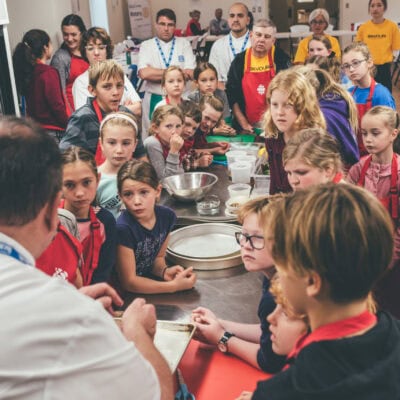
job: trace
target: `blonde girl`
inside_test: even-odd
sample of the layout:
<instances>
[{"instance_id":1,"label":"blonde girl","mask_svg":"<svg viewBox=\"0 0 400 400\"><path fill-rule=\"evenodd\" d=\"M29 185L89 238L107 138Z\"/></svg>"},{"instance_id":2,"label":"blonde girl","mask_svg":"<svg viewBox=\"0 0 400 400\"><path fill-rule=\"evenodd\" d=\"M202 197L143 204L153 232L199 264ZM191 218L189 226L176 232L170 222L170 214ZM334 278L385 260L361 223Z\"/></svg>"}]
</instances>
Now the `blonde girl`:
<instances>
[{"instance_id":1,"label":"blonde girl","mask_svg":"<svg viewBox=\"0 0 400 400\"><path fill-rule=\"evenodd\" d=\"M391 94L387 88L381 84L376 82L373 76L376 70L368 47L363 43L359 42L355 42L346 47L343 53L342 62L342 69L354 84L349 90L353 97L357 105L359 122L360 125L362 117L371 107L379 105L387 106L396 109L394 100ZM357 138L361 157L368 153L364 147L361 132L357 131Z\"/></svg>"},{"instance_id":2,"label":"blonde girl","mask_svg":"<svg viewBox=\"0 0 400 400\"><path fill-rule=\"evenodd\" d=\"M342 181L342 162L338 142L324 130L320 128L310 128L299 131L287 144L283 152L283 165L288 177L289 184L294 191L302 189L318 184L333 182L337 183Z\"/></svg>"},{"instance_id":3,"label":"blonde girl","mask_svg":"<svg viewBox=\"0 0 400 400\"><path fill-rule=\"evenodd\" d=\"M186 78L183 70L179 67L173 65L164 70L161 81L161 85L162 89L165 94L164 98L160 102L156 104L155 109L163 105L172 105L176 106L180 104L182 100L182 95L185 89L186 82Z\"/></svg>"},{"instance_id":4,"label":"blonde girl","mask_svg":"<svg viewBox=\"0 0 400 400\"><path fill-rule=\"evenodd\" d=\"M369 110L364 116L361 123L361 131L365 147L369 154L350 169L347 179L350 182L363 187L378 197L392 217L395 228L395 248L392 263L392 271L388 274L392 279L385 279L380 286L382 293L377 295L378 305L390 311L398 318L400 317L400 310L398 294L398 286L400 282L400 268L399 264L400 254L399 198L400 182L400 156L393 151L393 145L398 135L399 129L399 116L396 111L384 106L376 106Z\"/></svg>"},{"instance_id":5,"label":"blonde girl","mask_svg":"<svg viewBox=\"0 0 400 400\"><path fill-rule=\"evenodd\" d=\"M101 174L99 185L97 189L97 204L111 212L116 220L119 215L122 203L118 195L117 186L117 174L119 169L123 163L131 159L135 150L137 143L138 124L134 115L124 112L116 112L107 115L103 120L100 126L100 144L105 161L98 169Z\"/></svg>"},{"instance_id":6,"label":"blonde girl","mask_svg":"<svg viewBox=\"0 0 400 400\"><path fill-rule=\"evenodd\" d=\"M309 65L296 67L298 71L304 74L309 82L313 85L316 91L320 108L325 118L328 133L337 139L345 166L346 171L359 160L359 152L356 137L358 126L357 108L351 95L342 86L335 82L326 71L319 69L312 69Z\"/></svg>"},{"instance_id":7,"label":"blonde girl","mask_svg":"<svg viewBox=\"0 0 400 400\"><path fill-rule=\"evenodd\" d=\"M231 113L226 92L217 87L218 81L218 74L216 69L213 64L204 61L197 64L196 68L194 70L194 81L196 84L198 89L190 94L187 98L199 104L202 96L214 96L222 101L224 108L222 117L218 125L213 130L213 134L225 134L230 135L235 134L236 131L225 122L231 121Z\"/></svg>"},{"instance_id":8,"label":"blonde girl","mask_svg":"<svg viewBox=\"0 0 400 400\"><path fill-rule=\"evenodd\" d=\"M59 206L73 213L77 221L80 239L82 246L84 263L82 270L83 285L109 281L115 262L116 239L115 220L111 213L101 207L93 206L99 180L99 176L93 154L82 148L72 146L62 154L63 168L63 177L62 188L63 200Z\"/></svg>"},{"instance_id":9,"label":"blonde girl","mask_svg":"<svg viewBox=\"0 0 400 400\"><path fill-rule=\"evenodd\" d=\"M387 9L387 0L369 0L368 5L368 9L371 16L371 20L361 25L358 30L355 41L360 42L364 42L370 50L377 72L375 76L376 81L387 87L390 92L392 91L391 66L393 59L393 51L400 50L400 32L397 23L385 18L384 14Z\"/></svg>"},{"instance_id":10,"label":"blonde girl","mask_svg":"<svg viewBox=\"0 0 400 400\"><path fill-rule=\"evenodd\" d=\"M196 281L196 276L193 272L193 268L185 269L178 265L167 267L165 255L169 239L169 235L176 221L175 213L171 209L156 204L161 192L161 186L155 170L151 165L143 161L132 160L125 163L118 172L118 192L126 208L121 214L117 222L117 270L121 286L126 291L138 293L172 293L177 291L191 289Z\"/></svg>"},{"instance_id":11,"label":"blonde girl","mask_svg":"<svg viewBox=\"0 0 400 400\"><path fill-rule=\"evenodd\" d=\"M154 111L149 132L151 136L147 137L144 142L145 148L150 161L157 173L159 179L172 175L184 172L182 166L181 162L184 155L184 140L181 136L183 127L184 119L183 114L179 108L171 105L164 105L159 107Z\"/></svg>"},{"instance_id":12,"label":"blonde girl","mask_svg":"<svg viewBox=\"0 0 400 400\"><path fill-rule=\"evenodd\" d=\"M290 69L279 72L271 82L268 88L267 95L267 101L269 105L264 117L265 142L268 153L271 178L270 194L274 194L278 192L287 192L292 191L282 164L282 153L286 144L295 134L298 131L305 128L318 127L325 128L326 126L323 114L321 113L316 95L315 90L303 75L295 70Z\"/></svg>"}]
</instances>

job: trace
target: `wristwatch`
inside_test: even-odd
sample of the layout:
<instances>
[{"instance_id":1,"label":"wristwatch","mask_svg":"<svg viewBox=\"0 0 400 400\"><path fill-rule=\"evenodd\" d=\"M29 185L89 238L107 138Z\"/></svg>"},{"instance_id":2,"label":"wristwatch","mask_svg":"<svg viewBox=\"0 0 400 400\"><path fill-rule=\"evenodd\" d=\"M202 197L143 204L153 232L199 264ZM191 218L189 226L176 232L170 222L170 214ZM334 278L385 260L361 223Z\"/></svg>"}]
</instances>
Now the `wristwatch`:
<instances>
[{"instance_id":1,"label":"wristwatch","mask_svg":"<svg viewBox=\"0 0 400 400\"><path fill-rule=\"evenodd\" d=\"M236 335L233 335L235 334L226 331L220 339L217 344L218 349L222 352L224 353L228 352L228 348L227 343L230 338Z\"/></svg>"}]
</instances>

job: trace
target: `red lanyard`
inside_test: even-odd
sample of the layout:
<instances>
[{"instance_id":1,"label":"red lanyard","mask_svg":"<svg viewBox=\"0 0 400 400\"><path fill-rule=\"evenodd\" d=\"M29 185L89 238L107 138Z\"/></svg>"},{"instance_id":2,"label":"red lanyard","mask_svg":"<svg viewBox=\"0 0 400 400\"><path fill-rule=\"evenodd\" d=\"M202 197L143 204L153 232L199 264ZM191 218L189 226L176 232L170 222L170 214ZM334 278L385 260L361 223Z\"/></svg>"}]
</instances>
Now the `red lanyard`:
<instances>
[{"instance_id":1,"label":"red lanyard","mask_svg":"<svg viewBox=\"0 0 400 400\"><path fill-rule=\"evenodd\" d=\"M367 310L357 316L338 321L321 326L310 333L304 335L298 339L294 348L288 356L288 359L296 358L300 351L311 343L322 341L340 339L357 333L365 330L373 326L377 321L377 317Z\"/></svg>"},{"instance_id":2,"label":"red lanyard","mask_svg":"<svg viewBox=\"0 0 400 400\"><path fill-rule=\"evenodd\" d=\"M98 166L104 163L105 159L104 155L101 148L100 141L100 136L99 138L96 149L95 157L96 165ZM100 125L103 119L103 115L96 99L94 99L92 104L98 120Z\"/></svg>"}]
</instances>

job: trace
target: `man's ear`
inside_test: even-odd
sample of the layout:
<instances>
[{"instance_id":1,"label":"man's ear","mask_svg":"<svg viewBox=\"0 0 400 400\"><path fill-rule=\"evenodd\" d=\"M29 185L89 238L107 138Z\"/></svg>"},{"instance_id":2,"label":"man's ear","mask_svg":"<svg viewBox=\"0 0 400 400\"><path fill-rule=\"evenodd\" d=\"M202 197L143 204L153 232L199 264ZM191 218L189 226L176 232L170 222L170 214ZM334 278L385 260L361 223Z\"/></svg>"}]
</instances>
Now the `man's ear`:
<instances>
[{"instance_id":1,"label":"man's ear","mask_svg":"<svg viewBox=\"0 0 400 400\"><path fill-rule=\"evenodd\" d=\"M48 230L56 232L59 221L58 212L58 207L60 203L61 197L61 190L55 197L53 202L49 203L47 203L45 211L44 218L45 223Z\"/></svg>"},{"instance_id":2,"label":"man's ear","mask_svg":"<svg viewBox=\"0 0 400 400\"><path fill-rule=\"evenodd\" d=\"M322 281L321 276L317 273L313 271L309 273L308 273L306 284L306 292L309 297L314 297L318 296L321 292L322 286Z\"/></svg>"}]
</instances>

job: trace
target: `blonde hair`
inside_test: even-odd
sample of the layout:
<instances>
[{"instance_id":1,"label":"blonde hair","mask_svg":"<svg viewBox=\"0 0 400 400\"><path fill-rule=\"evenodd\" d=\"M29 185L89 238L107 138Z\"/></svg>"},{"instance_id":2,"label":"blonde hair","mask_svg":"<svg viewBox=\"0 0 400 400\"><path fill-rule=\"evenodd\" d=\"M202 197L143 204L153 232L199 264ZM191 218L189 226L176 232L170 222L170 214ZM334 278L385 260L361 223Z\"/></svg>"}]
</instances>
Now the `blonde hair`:
<instances>
[{"instance_id":1,"label":"blonde hair","mask_svg":"<svg viewBox=\"0 0 400 400\"><path fill-rule=\"evenodd\" d=\"M173 65L164 70L161 80L161 86L164 87L165 85L168 73L174 71L178 71L181 73L184 83L186 83L186 78L184 73L182 69L178 66Z\"/></svg>"},{"instance_id":2,"label":"blonde hair","mask_svg":"<svg viewBox=\"0 0 400 400\"><path fill-rule=\"evenodd\" d=\"M313 65L314 65L320 69L327 71L332 78L336 83L341 83L341 65L339 59L335 56L329 56L313 55L315 56L308 57L305 62L305 65L310 65L311 69Z\"/></svg>"},{"instance_id":3,"label":"blonde hair","mask_svg":"<svg viewBox=\"0 0 400 400\"><path fill-rule=\"evenodd\" d=\"M134 115L127 112L117 111L119 112L113 112L107 115L102 121L100 127L100 138L103 142L104 134L104 129L109 126L118 127L125 127L129 128L134 132L133 136L136 142L138 133L138 124L136 119Z\"/></svg>"},{"instance_id":4,"label":"blonde hair","mask_svg":"<svg viewBox=\"0 0 400 400\"><path fill-rule=\"evenodd\" d=\"M358 127L358 111L354 100L350 93L339 84L335 82L328 72L319 68L315 69L308 65L300 66L293 67L298 71L303 74L316 90L317 96L319 98L329 99L333 96L338 96L344 99L348 107L349 117L348 119L353 130L357 133Z\"/></svg>"},{"instance_id":5,"label":"blonde hair","mask_svg":"<svg viewBox=\"0 0 400 400\"><path fill-rule=\"evenodd\" d=\"M386 106L375 106L370 109L364 114L363 118L367 115L374 116L378 116L382 118L385 123L386 126L391 129L399 129L400 122L399 121L399 116L396 110Z\"/></svg>"},{"instance_id":6,"label":"blonde hair","mask_svg":"<svg viewBox=\"0 0 400 400\"><path fill-rule=\"evenodd\" d=\"M374 64L373 63L372 57L368 47L365 43L361 42L352 42L351 44L346 47L343 51L342 58L346 54L352 51L359 52L361 53L364 58L368 63L369 61L371 65L369 69L371 77L375 76L376 72L376 68Z\"/></svg>"},{"instance_id":7,"label":"blonde hair","mask_svg":"<svg viewBox=\"0 0 400 400\"><path fill-rule=\"evenodd\" d=\"M271 82L268 87L266 98L269 105L271 101L271 97L274 90L280 90L288 94L288 103L292 104L298 116L294 124L296 130L307 128L316 127L326 128L325 119L319 107L318 101L315 90L303 75L295 69L292 68L278 73ZM279 133L277 128L272 119L270 108L269 106L264 116L264 125L265 133L267 138L277 138Z\"/></svg>"},{"instance_id":8,"label":"blonde hair","mask_svg":"<svg viewBox=\"0 0 400 400\"><path fill-rule=\"evenodd\" d=\"M168 105L162 105L164 106L157 107L154 111L153 116L152 114L151 124L149 130L149 134L151 135L155 134L154 129L153 131L153 126L155 126L159 127L162 122L170 115L174 115L181 119L182 123L184 123L184 116L180 108L176 106Z\"/></svg>"},{"instance_id":9,"label":"blonde hair","mask_svg":"<svg viewBox=\"0 0 400 400\"><path fill-rule=\"evenodd\" d=\"M269 239L272 243L272 257L282 271L289 270L300 276L305 276L311 272L317 273L322 279L323 287L327 287L326 293L332 301L338 304L346 304L355 300L366 299L373 286L387 269L392 257L393 247L393 223L388 212L375 196L364 189L353 185L330 184L318 185L306 190L297 192L279 202L269 221L269 225L272 235Z\"/></svg>"},{"instance_id":10,"label":"blonde hair","mask_svg":"<svg viewBox=\"0 0 400 400\"><path fill-rule=\"evenodd\" d=\"M106 60L94 63L90 66L88 70L89 74L89 85L95 88L99 80L99 79L108 80L111 78L119 78L124 82L124 72L120 64L110 58L109 60Z\"/></svg>"},{"instance_id":11,"label":"blonde hair","mask_svg":"<svg viewBox=\"0 0 400 400\"><path fill-rule=\"evenodd\" d=\"M301 160L310 166L325 170L332 168L335 173L339 172L342 168L342 164L339 144L335 138L330 135L324 130L320 128L308 128L296 133L287 143L283 151L283 165L295 158L301 158Z\"/></svg>"}]
</instances>

